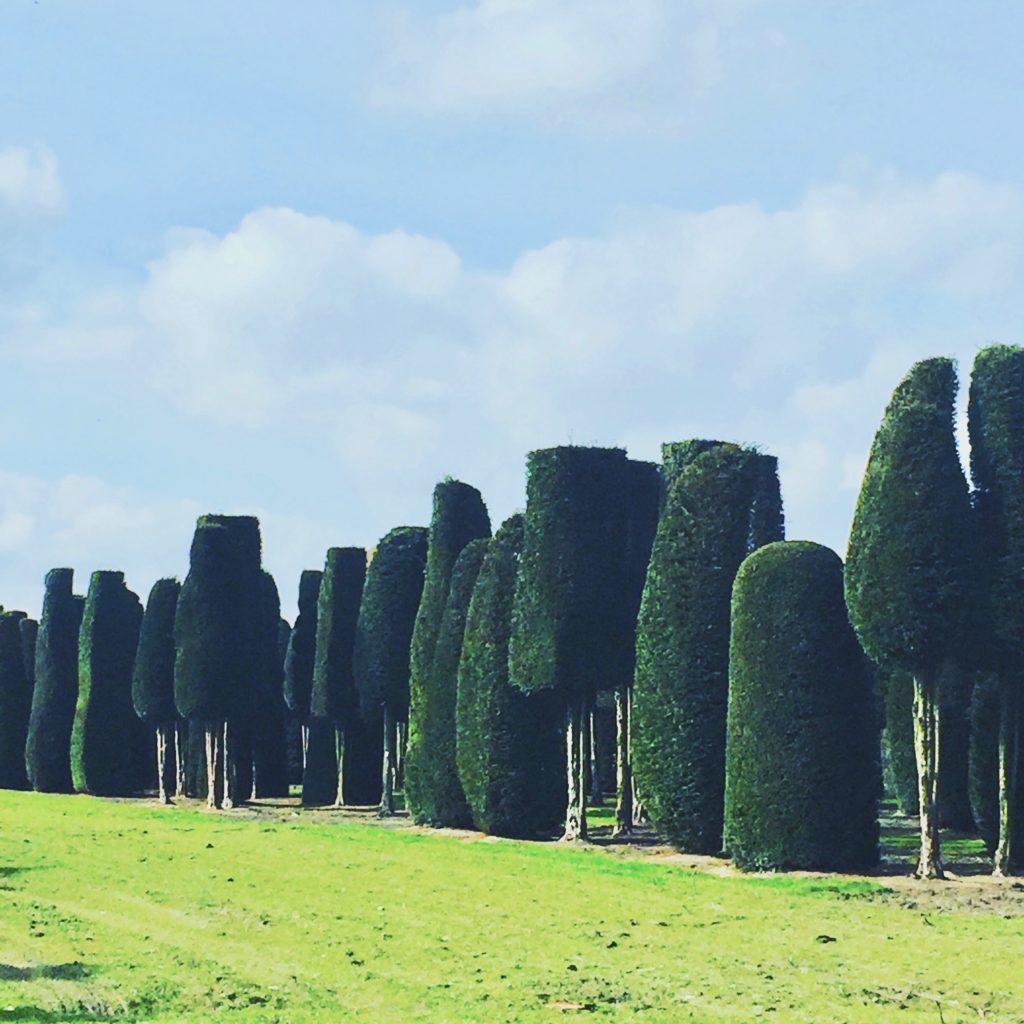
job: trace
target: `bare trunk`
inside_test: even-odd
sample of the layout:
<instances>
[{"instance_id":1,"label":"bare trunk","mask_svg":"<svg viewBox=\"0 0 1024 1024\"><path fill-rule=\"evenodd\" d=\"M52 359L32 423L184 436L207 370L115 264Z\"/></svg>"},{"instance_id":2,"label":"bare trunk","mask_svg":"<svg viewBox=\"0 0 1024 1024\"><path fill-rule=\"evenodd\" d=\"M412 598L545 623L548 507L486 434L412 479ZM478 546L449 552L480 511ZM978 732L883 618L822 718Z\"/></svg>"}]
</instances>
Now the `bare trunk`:
<instances>
[{"instance_id":1,"label":"bare trunk","mask_svg":"<svg viewBox=\"0 0 1024 1024\"><path fill-rule=\"evenodd\" d=\"M223 798L223 807L230 810L237 802L237 794L235 788L234 773L231 768L232 760L229 745L232 739L229 723L225 720L222 726L221 751L223 786L224 793Z\"/></svg>"},{"instance_id":2,"label":"bare trunk","mask_svg":"<svg viewBox=\"0 0 1024 1024\"><path fill-rule=\"evenodd\" d=\"M171 802L166 783L168 772L168 736L173 737L172 729L162 725L156 729L156 749L158 789L158 798L160 803L167 804Z\"/></svg>"},{"instance_id":3,"label":"bare trunk","mask_svg":"<svg viewBox=\"0 0 1024 1024\"><path fill-rule=\"evenodd\" d=\"M303 777L305 773L307 761L307 754L309 739L309 726L305 724L300 724L300 731Z\"/></svg>"},{"instance_id":4,"label":"bare trunk","mask_svg":"<svg viewBox=\"0 0 1024 1024\"><path fill-rule=\"evenodd\" d=\"M395 723L395 788L404 792L404 775L406 759L407 741L407 722L399 721Z\"/></svg>"},{"instance_id":5,"label":"bare trunk","mask_svg":"<svg viewBox=\"0 0 1024 1024\"><path fill-rule=\"evenodd\" d=\"M586 801L586 732L585 723L586 713L583 700L574 697L570 703L567 721L566 747L567 751L567 779L568 797L564 841L587 840L587 830Z\"/></svg>"},{"instance_id":6,"label":"bare trunk","mask_svg":"<svg viewBox=\"0 0 1024 1024\"><path fill-rule=\"evenodd\" d=\"M335 802L335 806L341 808L344 804L344 731L340 728L336 728L336 734L337 782L337 793Z\"/></svg>"},{"instance_id":7,"label":"bare trunk","mask_svg":"<svg viewBox=\"0 0 1024 1024\"><path fill-rule=\"evenodd\" d=\"M1005 681L1001 681L999 752L999 839L994 858L994 876L1005 877L1014 873L1013 857L1016 846L1016 817L1015 812L1020 740L1019 715L1019 703L1017 695Z\"/></svg>"},{"instance_id":8,"label":"bare trunk","mask_svg":"<svg viewBox=\"0 0 1024 1024\"><path fill-rule=\"evenodd\" d=\"M916 873L919 878L942 879L944 876L940 853L938 808L937 804L939 761L939 728L936 692L936 673L931 672L914 674L914 744L918 778L919 812L921 844L919 861Z\"/></svg>"},{"instance_id":9,"label":"bare trunk","mask_svg":"<svg viewBox=\"0 0 1024 1024\"><path fill-rule=\"evenodd\" d=\"M207 800L208 807L212 809L218 809L222 806L223 800L224 765L223 758L223 724L218 722L206 722L204 727L207 770L207 785L208 789Z\"/></svg>"},{"instance_id":10,"label":"bare trunk","mask_svg":"<svg viewBox=\"0 0 1024 1024\"><path fill-rule=\"evenodd\" d=\"M395 814L394 794L395 771L394 756L395 735L390 713L385 707L383 714L383 738L384 742L381 804L378 813L380 817L389 817Z\"/></svg>"},{"instance_id":11,"label":"bare trunk","mask_svg":"<svg viewBox=\"0 0 1024 1024\"><path fill-rule=\"evenodd\" d=\"M187 724L181 721L177 721L174 732L175 746L175 770L176 780L175 797L184 797L186 793L186 762L187 740Z\"/></svg>"},{"instance_id":12,"label":"bare trunk","mask_svg":"<svg viewBox=\"0 0 1024 1024\"><path fill-rule=\"evenodd\" d=\"M613 835L617 836L633 834L633 784L630 751L630 705L631 695L629 686L621 686L615 693L617 754L616 759L617 785L616 820Z\"/></svg>"}]
</instances>

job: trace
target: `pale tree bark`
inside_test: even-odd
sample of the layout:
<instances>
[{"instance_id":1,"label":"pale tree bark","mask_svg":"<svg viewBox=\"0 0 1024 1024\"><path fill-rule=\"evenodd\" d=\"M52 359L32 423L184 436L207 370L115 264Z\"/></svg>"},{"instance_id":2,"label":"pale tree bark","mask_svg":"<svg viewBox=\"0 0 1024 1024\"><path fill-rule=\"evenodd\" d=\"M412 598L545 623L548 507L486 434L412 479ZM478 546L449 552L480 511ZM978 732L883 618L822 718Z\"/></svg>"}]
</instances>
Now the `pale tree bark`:
<instances>
[{"instance_id":1,"label":"pale tree bark","mask_svg":"<svg viewBox=\"0 0 1024 1024\"><path fill-rule=\"evenodd\" d=\"M223 722L206 722L204 727L207 773L207 804L210 809L220 809L223 805L224 759L223 741L224 727Z\"/></svg>"},{"instance_id":2,"label":"pale tree bark","mask_svg":"<svg viewBox=\"0 0 1024 1024\"><path fill-rule=\"evenodd\" d=\"M999 839L994 858L994 876L1005 877L1015 873L1014 856L1017 844L1016 829L1016 805L1020 742L1020 722L1019 699L1015 690L1017 681L1001 680L999 751Z\"/></svg>"},{"instance_id":3,"label":"pale tree bark","mask_svg":"<svg viewBox=\"0 0 1024 1024\"><path fill-rule=\"evenodd\" d=\"M395 725L395 788L404 792L404 774L406 761L407 741L407 722L397 721Z\"/></svg>"},{"instance_id":4,"label":"pale tree bark","mask_svg":"<svg viewBox=\"0 0 1024 1024\"><path fill-rule=\"evenodd\" d=\"M604 798L597 744L597 731L595 716L595 710L593 706L587 717L587 724L589 739L587 746L589 761L588 784L588 800L591 807L602 807Z\"/></svg>"},{"instance_id":5,"label":"pale tree bark","mask_svg":"<svg viewBox=\"0 0 1024 1024\"><path fill-rule=\"evenodd\" d=\"M302 755L302 762L303 776L305 773L307 758L307 753L310 729L307 724L300 724L301 749Z\"/></svg>"},{"instance_id":6,"label":"pale tree bark","mask_svg":"<svg viewBox=\"0 0 1024 1024\"><path fill-rule=\"evenodd\" d=\"M394 792L395 772L395 733L390 713L385 706L383 713L383 731L384 749L382 769L382 795L378 815L382 817L389 817L395 814Z\"/></svg>"},{"instance_id":7,"label":"pale tree bark","mask_svg":"<svg viewBox=\"0 0 1024 1024\"><path fill-rule=\"evenodd\" d=\"M335 806L340 808L344 806L344 730L338 727L335 734L336 738L337 778L337 793L335 802Z\"/></svg>"},{"instance_id":8,"label":"pale tree bark","mask_svg":"<svg viewBox=\"0 0 1024 1024\"><path fill-rule=\"evenodd\" d=\"M585 720L586 716L585 701L574 697L570 702L567 720L567 734L566 739L568 800L563 841L587 841L586 788L586 735Z\"/></svg>"},{"instance_id":9,"label":"pale tree bark","mask_svg":"<svg viewBox=\"0 0 1024 1024\"><path fill-rule=\"evenodd\" d=\"M175 727L175 769L176 781L175 798L185 797L186 792L186 762L187 740L187 724L179 720Z\"/></svg>"},{"instance_id":10,"label":"pale tree bark","mask_svg":"<svg viewBox=\"0 0 1024 1024\"><path fill-rule=\"evenodd\" d=\"M918 877L928 879L943 879L944 875L940 852L938 809L937 805L939 762L939 727L935 672L922 672L914 674L914 742L918 781L920 833L921 840L920 857L916 873Z\"/></svg>"},{"instance_id":11,"label":"pale tree bark","mask_svg":"<svg viewBox=\"0 0 1024 1024\"><path fill-rule=\"evenodd\" d=\"M166 783L168 772L168 743L169 737L173 743L173 727L161 726L156 729L156 755L158 774L158 799L161 804L170 804L171 802Z\"/></svg>"},{"instance_id":12,"label":"pale tree bark","mask_svg":"<svg viewBox=\"0 0 1024 1024\"><path fill-rule=\"evenodd\" d=\"M630 751L630 689L628 685L624 685L615 690L616 719L616 739L617 743L616 758L617 794L614 836L631 835L633 830L633 784Z\"/></svg>"},{"instance_id":13,"label":"pale tree bark","mask_svg":"<svg viewBox=\"0 0 1024 1024\"><path fill-rule=\"evenodd\" d=\"M222 806L226 809L230 809L236 805L237 799L234 774L231 767L232 762L230 745L233 739L229 723L226 719L222 724L221 756L222 764L221 769L223 780L223 801Z\"/></svg>"}]
</instances>

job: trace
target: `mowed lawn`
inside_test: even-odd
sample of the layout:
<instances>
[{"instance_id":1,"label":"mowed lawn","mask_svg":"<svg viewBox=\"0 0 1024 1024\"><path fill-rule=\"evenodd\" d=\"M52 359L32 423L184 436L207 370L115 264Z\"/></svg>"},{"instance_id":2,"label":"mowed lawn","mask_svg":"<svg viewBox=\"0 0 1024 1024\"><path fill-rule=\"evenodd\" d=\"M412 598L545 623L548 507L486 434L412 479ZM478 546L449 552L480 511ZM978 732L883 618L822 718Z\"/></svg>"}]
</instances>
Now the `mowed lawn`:
<instances>
[{"instance_id":1,"label":"mowed lawn","mask_svg":"<svg viewBox=\"0 0 1024 1024\"><path fill-rule=\"evenodd\" d=\"M586 1019L747 1022L1021 1022L1024 1017L1024 920L999 905L959 908L885 889L880 882L784 877L717 877L659 858L620 857L600 849L489 841L303 815L284 807L261 818L131 802L2 792L0 801L0 1021L176 1021L441 1021L496 1022Z\"/></svg>"}]
</instances>

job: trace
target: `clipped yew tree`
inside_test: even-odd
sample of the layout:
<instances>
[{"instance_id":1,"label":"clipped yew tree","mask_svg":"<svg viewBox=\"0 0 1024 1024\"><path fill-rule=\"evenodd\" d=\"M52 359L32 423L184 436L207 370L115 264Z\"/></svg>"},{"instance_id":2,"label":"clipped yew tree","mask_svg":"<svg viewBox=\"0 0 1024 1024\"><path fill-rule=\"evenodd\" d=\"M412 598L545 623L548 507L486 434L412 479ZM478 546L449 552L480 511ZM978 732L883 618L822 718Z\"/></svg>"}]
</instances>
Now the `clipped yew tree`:
<instances>
[{"instance_id":1,"label":"clipped yew tree","mask_svg":"<svg viewBox=\"0 0 1024 1024\"><path fill-rule=\"evenodd\" d=\"M517 515L504 522L492 540L480 542L486 548L467 609L457 677L456 758L461 785L477 828L492 835L528 837L556 829L565 813L566 783L564 764L564 702L553 687L530 694L510 685L508 656L517 568L523 542L523 516ZM463 564L473 548L467 548L459 564Z\"/></svg>"},{"instance_id":2,"label":"clipped yew tree","mask_svg":"<svg viewBox=\"0 0 1024 1024\"><path fill-rule=\"evenodd\" d=\"M747 870L797 869L860 872L874 868L879 857L877 807L881 789L878 743L871 673L849 622L844 600L842 562L832 550L809 542L776 542L749 555L737 574L733 593L729 677L724 839L726 850L738 866Z\"/></svg>"},{"instance_id":3,"label":"clipped yew tree","mask_svg":"<svg viewBox=\"0 0 1024 1024\"><path fill-rule=\"evenodd\" d=\"M383 745L380 812L383 817L395 814L394 796L397 762L397 724L407 720L409 695L409 668L411 640L424 580L428 533L427 528L404 526L392 529L378 544L375 556L368 567L360 606L353 649L353 673L362 715L370 728L376 727L382 736Z\"/></svg>"},{"instance_id":4,"label":"clipped yew tree","mask_svg":"<svg viewBox=\"0 0 1024 1024\"><path fill-rule=\"evenodd\" d=\"M777 486L766 486L765 476L776 476L773 458L726 442L696 440L663 446L665 474L669 483L651 555L637 629L637 658L634 688L634 755L637 785L653 823L679 850L712 855L722 849L731 602L734 577L748 552L766 542L777 540L783 520Z\"/></svg>"},{"instance_id":5,"label":"clipped yew tree","mask_svg":"<svg viewBox=\"0 0 1024 1024\"><path fill-rule=\"evenodd\" d=\"M25 751L32 697L30 681L26 675L20 626L25 619L25 613L16 611L0 611L0 789L29 789L29 781L26 772Z\"/></svg>"},{"instance_id":6,"label":"clipped yew tree","mask_svg":"<svg viewBox=\"0 0 1024 1024\"><path fill-rule=\"evenodd\" d=\"M35 651L39 624L37 620L26 617L19 623L19 629L25 675L29 685L30 692L34 691L35 679Z\"/></svg>"},{"instance_id":7,"label":"clipped yew tree","mask_svg":"<svg viewBox=\"0 0 1024 1024\"><path fill-rule=\"evenodd\" d=\"M523 546L514 598L509 656L511 684L527 693L555 690L566 710L567 798L565 839L587 838L586 795L588 788L589 741L587 737L590 712L597 692L627 686L633 672L634 607L630 597L629 536L634 514L630 484L633 465L622 450L567 446L531 452L527 459L527 495Z\"/></svg>"},{"instance_id":8,"label":"clipped yew tree","mask_svg":"<svg viewBox=\"0 0 1024 1024\"><path fill-rule=\"evenodd\" d=\"M285 719L287 711L283 695L284 673L283 667L284 649L280 643L279 632L281 622L279 593L273 575L262 569L260 574L256 656L253 737L254 791L257 798L279 798L289 796L289 774Z\"/></svg>"},{"instance_id":9,"label":"clipped yew tree","mask_svg":"<svg viewBox=\"0 0 1024 1024\"><path fill-rule=\"evenodd\" d=\"M334 756L317 758L317 775L333 765L333 778L314 780L308 764L304 780L303 802L327 804L329 797L339 805L346 803L345 765L346 735L363 727L359 719L359 703L353 673L353 651L367 564L365 549L358 547L333 547L328 550L318 596L317 624L311 707L312 718L326 724L327 739L334 749ZM315 789L307 801L306 778ZM353 797L366 795L353 792Z\"/></svg>"},{"instance_id":10,"label":"clipped yew tree","mask_svg":"<svg viewBox=\"0 0 1024 1024\"><path fill-rule=\"evenodd\" d=\"M302 726L304 754L308 741L308 732L316 646L318 598L322 574L319 570L303 570L300 576L297 615L289 640L285 660L285 699L287 706Z\"/></svg>"},{"instance_id":11,"label":"clipped yew tree","mask_svg":"<svg viewBox=\"0 0 1024 1024\"><path fill-rule=\"evenodd\" d=\"M35 681L25 754L26 767L32 787L39 792L73 792L70 765L70 741L78 690L78 637L84 601L72 593L73 570L69 568L54 568L45 577L42 611L35 649Z\"/></svg>"},{"instance_id":12,"label":"clipped yew tree","mask_svg":"<svg viewBox=\"0 0 1024 1024\"><path fill-rule=\"evenodd\" d=\"M917 765L921 839L918 873L923 877L942 877L937 809L939 750L938 682L943 665L961 649L965 605L970 592L969 561L970 501L954 438L953 421L957 379L952 359L935 358L916 363L895 391L874 439L856 508L849 543L845 583L850 617L864 651L877 663L909 672L913 676L915 761Z\"/></svg>"},{"instance_id":13,"label":"clipped yew tree","mask_svg":"<svg viewBox=\"0 0 1024 1024\"><path fill-rule=\"evenodd\" d=\"M479 490L458 480L446 479L435 486L424 586L412 638L410 661L410 699L405 788L406 806L417 823L462 828L468 823L469 810L460 788L455 761L455 724L456 674L449 672L434 672L439 636L450 593L453 572L460 553L471 541L490 536L490 519Z\"/></svg>"},{"instance_id":14,"label":"clipped yew tree","mask_svg":"<svg viewBox=\"0 0 1024 1024\"><path fill-rule=\"evenodd\" d=\"M239 763L233 752L236 727L244 733L251 722L261 597L260 538L258 519L245 516L205 515L198 519L191 547L189 572L183 583L175 615L175 704L181 716L201 724L207 779L207 801L211 807L230 806L249 794L232 791L232 762Z\"/></svg>"},{"instance_id":15,"label":"clipped yew tree","mask_svg":"<svg viewBox=\"0 0 1024 1024\"><path fill-rule=\"evenodd\" d=\"M1018 871L1024 862L1020 824L1017 815L1021 733L1021 706L1024 701L1024 610L1020 597L1024 592L1024 348L996 344L980 351L975 358L969 395L968 416L980 572L977 593L982 629L982 666L996 673L999 691L998 774L999 837L994 858L997 875Z\"/></svg>"},{"instance_id":16,"label":"clipped yew tree","mask_svg":"<svg viewBox=\"0 0 1024 1024\"><path fill-rule=\"evenodd\" d=\"M132 676L143 613L139 597L125 586L124 573L117 571L97 571L92 574L85 602L79 638L78 693L71 739L71 768L74 787L77 791L101 796L129 796L141 787L136 757L141 726L132 705Z\"/></svg>"},{"instance_id":17,"label":"clipped yew tree","mask_svg":"<svg viewBox=\"0 0 1024 1024\"><path fill-rule=\"evenodd\" d=\"M178 792L178 780L184 773L183 763L184 749L179 750L178 735L178 717L174 702L174 624L176 608L181 586L177 579L165 578L156 581L151 589L143 615L132 680L132 700L136 714L156 736L156 769L159 800L164 803L170 802L171 795Z\"/></svg>"}]
</instances>

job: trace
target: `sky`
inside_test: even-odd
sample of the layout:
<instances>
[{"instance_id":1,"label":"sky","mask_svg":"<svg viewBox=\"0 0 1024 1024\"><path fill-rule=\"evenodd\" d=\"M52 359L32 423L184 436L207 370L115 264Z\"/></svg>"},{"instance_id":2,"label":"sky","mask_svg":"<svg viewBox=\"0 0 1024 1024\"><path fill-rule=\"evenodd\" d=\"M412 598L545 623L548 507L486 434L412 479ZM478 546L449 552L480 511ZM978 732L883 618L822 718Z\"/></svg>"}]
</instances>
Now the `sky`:
<instances>
[{"instance_id":1,"label":"sky","mask_svg":"<svg viewBox=\"0 0 1024 1024\"><path fill-rule=\"evenodd\" d=\"M372 545L392 526L428 522L433 484L449 474L481 488L495 524L524 504L526 452L565 443L624 446L633 457L657 461L661 442L700 436L755 444L779 457L789 536L844 549L866 455L891 390L917 358L955 355L965 393L974 354L989 342L1024 343L1024 134L1020 130L1024 5L1000 0L480 0L146 0L1 0L0 38L0 603L38 615L45 571L72 565L80 593L93 569L120 569L143 599L158 576L185 575L194 520L204 511L259 515L265 556L291 618L301 569L321 566L329 545Z\"/></svg>"}]
</instances>

